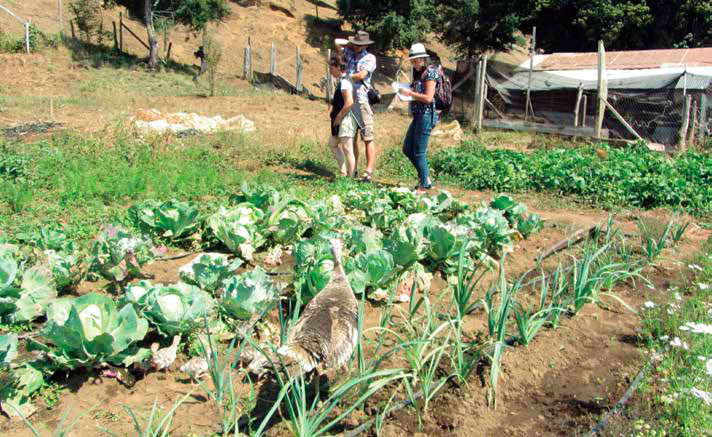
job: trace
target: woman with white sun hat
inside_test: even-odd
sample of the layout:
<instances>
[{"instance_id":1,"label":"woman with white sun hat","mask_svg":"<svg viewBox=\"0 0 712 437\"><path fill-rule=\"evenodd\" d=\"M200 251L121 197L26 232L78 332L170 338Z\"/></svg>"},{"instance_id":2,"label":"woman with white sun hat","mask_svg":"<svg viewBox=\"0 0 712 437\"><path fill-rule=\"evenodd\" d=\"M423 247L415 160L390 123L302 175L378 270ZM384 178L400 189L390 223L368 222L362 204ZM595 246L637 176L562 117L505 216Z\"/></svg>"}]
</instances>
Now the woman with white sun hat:
<instances>
[{"instance_id":1,"label":"woman with white sun hat","mask_svg":"<svg viewBox=\"0 0 712 437\"><path fill-rule=\"evenodd\" d=\"M437 114L435 108L435 99L436 85L439 75L437 68L429 65L429 56L423 44L416 43L411 46L408 58L413 68L413 81L409 89L400 89L399 93L403 96L412 98L410 107L413 119L407 131L403 146L403 152L414 166L418 174L419 181L416 190L420 193L433 187L429 177L426 153L430 135L437 122Z\"/></svg>"}]
</instances>

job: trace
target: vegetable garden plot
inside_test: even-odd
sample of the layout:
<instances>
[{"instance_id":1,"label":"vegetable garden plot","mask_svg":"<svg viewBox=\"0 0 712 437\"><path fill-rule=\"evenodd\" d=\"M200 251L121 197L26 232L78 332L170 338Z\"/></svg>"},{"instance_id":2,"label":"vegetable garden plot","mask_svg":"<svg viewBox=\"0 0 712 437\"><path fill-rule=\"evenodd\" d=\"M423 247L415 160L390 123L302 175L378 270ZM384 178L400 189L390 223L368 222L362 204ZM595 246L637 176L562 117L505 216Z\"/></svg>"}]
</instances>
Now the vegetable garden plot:
<instances>
[{"instance_id":1,"label":"vegetable garden plot","mask_svg":"<svg viewBox=\"0 0 712 437\"><path fill-rule=\"evenodd\" d=\"M539 329L579 310L584 303L599 300L613 284L638 274L603 260L616 243L610 231L595 248L590 245L572 269L554 269L548 286L534 287L540 292L538 308L524 298L528 277L511 284L504 274L507 252L513 251L515 240L540 228L538 216L527 214L525 207L502 195L488 205L466 206L444 192L432 197L418 197L408 190L358 190L342 200L336 196L321 202L304 202L267 188L245 189L215 214L189 221L191 205L173 201L162 204L146 203L130 210L129 217L145 236L134 235L127 229L106 226L85 257L56 230L22 238L22 245L5 245L2 258L4 303L10 323L15 309L30 301L40 320L47 317L36 340L20 342L20 349L42 349L37 359L12 361L18 338L11 335L4 337L9 367L5 375L4 409L30 411L34 394L51 374L68 372L71 378L95 373L106 363L117 368L120 382L135 387L159 381L154 373L140 374L151 369L149 345L155 340L167 347L174 335L181 335L187 355L206 357L211 380L195 390L205 395L224 429L238 425L258 430L265 417L276 417L273 407L281 399L283 412L295 433L335 430L342 412L364 407L371 412L379 401L415 400L419 420L447 381L465 382L470 369L488 353L493 370L507 345L529 342ZM233 363L236 355L247 361L259 355L248 346L254 344L268 351L280 344L297 317L301 306L324 288L334 267L326 246L329 237L341 238L348 253L343 262L350 282L363 304L361 316L363 339L351 362L350 378L333 377L325 403L297 409L312 396L303 381L282 379L270 403L264 404L268 383L246 378L246 371ZM79 297L33 299L36 294L17 286L32 265L43 265L37 254L47 246L78 259L74 264L117 285L114 297L92 293ZM222 247L238 257L203 255L186 264L179 277L187 283L164 284L144 278L147 262L159 255L154 244L179 236L184 239L199 233L201 241ZM240 262L258 264L280 247L295 260L293 275L269 275L269 268L250 267L238 276L231 275ZM518 320L519 336L509 337L512 316ZM490 399L494 402L497 377L492 371ZM500 271L495 287L486 287L487 278ZM316 421L302 422L313 410L321 408ZM64 348L58 331L75 340ZM368 400L361 395L374 387L382 388ZM473 327L484 320L486 330L478 336ZM433 275L446 279L432 287ZM408 302L395 302L403 295ZM46 281L61 277L59 272Z\"/></svg>"}]
</instances>

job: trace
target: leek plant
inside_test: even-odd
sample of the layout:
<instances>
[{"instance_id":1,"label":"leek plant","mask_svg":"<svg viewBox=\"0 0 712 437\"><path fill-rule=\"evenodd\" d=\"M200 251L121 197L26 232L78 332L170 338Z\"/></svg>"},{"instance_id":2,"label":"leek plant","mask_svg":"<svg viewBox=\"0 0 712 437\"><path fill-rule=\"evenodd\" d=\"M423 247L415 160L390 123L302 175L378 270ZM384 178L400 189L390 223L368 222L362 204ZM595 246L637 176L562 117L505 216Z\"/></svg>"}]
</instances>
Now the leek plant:
<instances>
[{"instance_id":1,"label":"leek plant","mask_svg":"<svg viewBox=\"0 0 712 437\"><path fill-rule=\"evenodd\" d=\"M489 305L485 305L488 316L488 326L493 325L490 329L490 334L494 342L491 354L488 354L491 363L489 381L490 382L487 394L487 404L496 409L496 392L502 357L506 345L505 341L507 326L512 305L512 296L514 292L518 291L521 286L521 279L510 288L507 284L504 271L504 255L500 260L498 280L497 285L500 295L499 304L496 310L491 306L491 297Z\"/></svg>"},{"instance_id":2,"label":"leek plant","mask_svg":"<svg viewBox=\"0 0 712 437\"><path fill-rule=\"evenodd\" d=\"M669 222L660 234L655 238L642 220L638 220L637 224L640 234L645 255L648 262L652 264L656 261L663 249L664 249L670 233L673 222Z\"/></svg>"},{"instance_id":3,"label":"leek plant","mask_svg":"<svg viewBox=\"0 0 712 437\"><path fill-rule=\"evenodd\" d=\"M473 269L468 269L469 251L469 246L473 242L469 241L465 243L460 251L458 264L457 277L457 282L452 290L452 300L456 306L458 320L461 320L464 316L470 314L477 307L477 303L472 303L471 301L476 288L482 278L488 269L482 268L484 264L481 260L478 265Z\"/></svg>"},{"instance_id":4,"label":"leek plant","mask_svg":"<svg viewBox=\"0 0 712 437\"><path fill-rule=\"evenodd\" d=\"M459 385L467 385L467 379L469 375L475 367L477 362L478 351L476 347L477 342L468 342L463 339L462 330L462 325L461 321L452 318L448 321L452 340L449 344L449 351L448 353L455 377Z\"/></svg>"},{"instance_id":5,"label":"leek plant","mask_svg":"<svg viewBox=\"0 0 712 437\"><path fill-rule=\"evenodd\" d=\"M186 399L192 395L192 391L175 402L170 410L162 417L158 417L157 399L155 400L148 417L142 424L132 409L127 406L122 406L130 418L137 437L169 437L171 425L176 410ZM105 430L112 437L117 435Z\"/></svg>"},{"instance_id":6,"label":"leek plant","mask_svg":"<svg viewBox=\"0 0 712 437\"><path fill-rule=\"evenodd\" d=\"M686 230L690 224L690 222L686 220L683 224L677 221L673 221L671 229L671 238L674 244L675 243L679 242L682 238Z\"/></svg>"},{"instance_id":7,"label":"leek plant","mask_svg":"<svg viewBox=\"0 0 712 437\"><path fill-rule=\"evenodd\" d=\"M76 416L70 423L65 425L65 423L71 410L70 406L63 412L55 429L52 433L52 437L63 437L68 436L81 418L90 413L99 405L97 404L83 413ZM42 435L22 413L11 403L6 403L18 413L34 437L41 437Z\"/></svg>"},{"instance_id":8,"label":"leek plant","mask_svg":"<svg viewBox=\"0 0 712 437\"><path fill-rule=\"evenodd\" d=\"M371 371L342 383L335 387L328 398L321 402L319 396L315 396L310 400L308 394L307 383L302 373L287 380L280 377L278 378L281 388L275 406L277 406L283 398L291 432L294 436L303 437L317 437L325 434L358 407L377 392L392 382L404 378L405 374L404 369L389 369L377 371ZM367 391L360 392L355 401L350 402L346 405L347 398L351 392L357 392L359 387L366 383L368 387ZM257 435L261 434L267 422L263 421L263 425L259 429Z\"/></svg>"}]
</instances>

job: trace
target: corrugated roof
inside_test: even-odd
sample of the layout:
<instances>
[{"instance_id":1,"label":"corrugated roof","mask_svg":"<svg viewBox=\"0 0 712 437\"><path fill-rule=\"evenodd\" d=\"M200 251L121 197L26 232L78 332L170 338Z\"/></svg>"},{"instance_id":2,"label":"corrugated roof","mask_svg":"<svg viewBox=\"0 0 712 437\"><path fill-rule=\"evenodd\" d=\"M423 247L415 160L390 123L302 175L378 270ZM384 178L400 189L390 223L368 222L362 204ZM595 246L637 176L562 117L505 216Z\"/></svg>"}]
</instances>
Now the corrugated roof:
<instances>
[{"instance_id":1,"label":"corrugated roof","mask_svg":"<svg viewBox=\"0 0 712 437\"><path fill-rule=\"evenodd\" d=\"M673 67L697 67L712 66L712 47L708 48L678 49L631 51L615 51L606 53L606 65L608 69L643 69ZM598 53L558 53L547 55L543 55L541 61L536 63L534 69L542 71L557 70L596 69L598 64Z\"/></svg>"}]
</instances>

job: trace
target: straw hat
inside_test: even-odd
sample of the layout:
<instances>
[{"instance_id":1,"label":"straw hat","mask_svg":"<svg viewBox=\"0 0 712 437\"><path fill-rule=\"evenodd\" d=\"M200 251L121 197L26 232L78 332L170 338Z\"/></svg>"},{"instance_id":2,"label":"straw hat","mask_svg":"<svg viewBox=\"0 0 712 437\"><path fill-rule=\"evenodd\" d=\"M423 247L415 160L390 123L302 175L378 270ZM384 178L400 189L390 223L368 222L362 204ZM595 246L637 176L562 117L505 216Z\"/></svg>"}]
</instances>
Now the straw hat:
<instances>
[{"instance_id":1,"label":"straw hat","mask_svg":"<svg viewBox=\"0 0 712 437\"><path fill-rule=\"evenodd\" d=\"M409 56L408 59L412 59L424 57L428 57L429 56L427 52L424 45L420 43L414 43L411 47L409 52Z\"/></svg>"}]
</instances>

